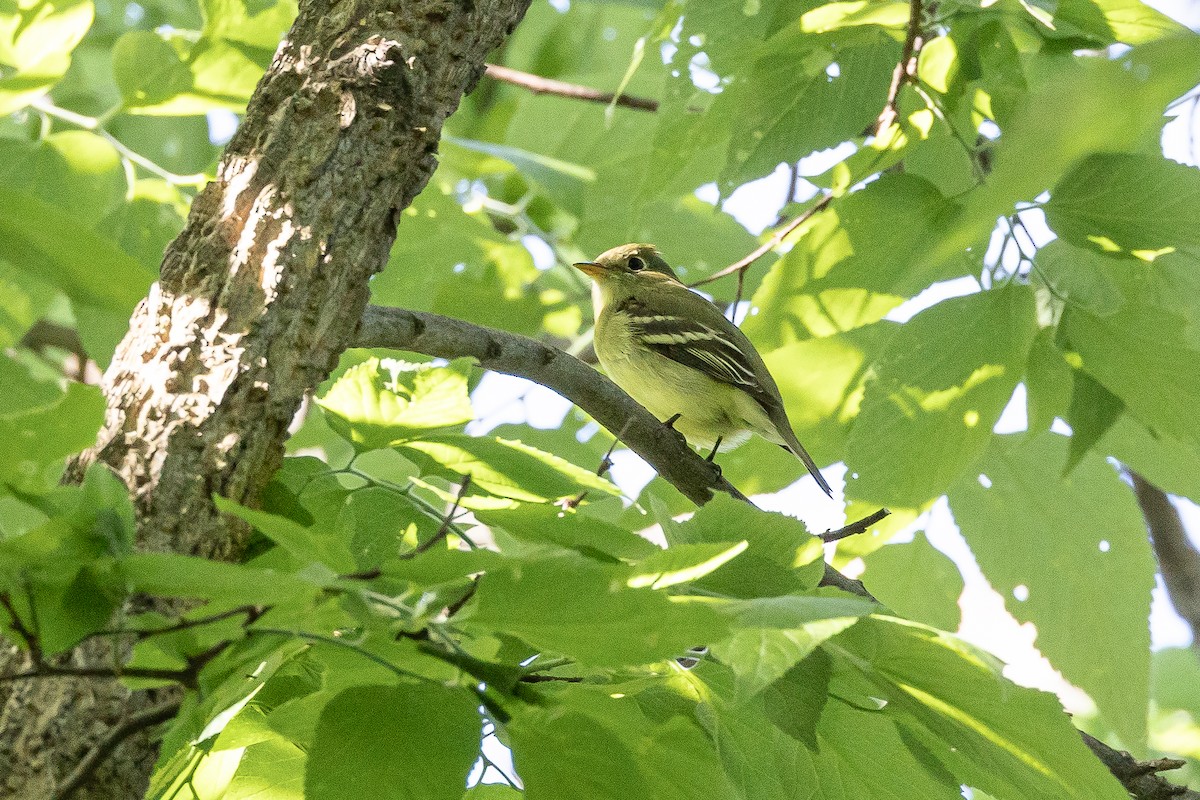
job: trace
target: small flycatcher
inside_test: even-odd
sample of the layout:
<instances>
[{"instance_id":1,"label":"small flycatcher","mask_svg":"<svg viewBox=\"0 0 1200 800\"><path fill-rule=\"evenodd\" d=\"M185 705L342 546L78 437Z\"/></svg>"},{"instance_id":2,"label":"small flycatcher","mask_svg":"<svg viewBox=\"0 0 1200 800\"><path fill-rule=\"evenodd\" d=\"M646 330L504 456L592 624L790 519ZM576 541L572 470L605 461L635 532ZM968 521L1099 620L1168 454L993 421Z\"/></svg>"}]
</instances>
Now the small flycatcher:
<instances>
[{"instance_id":1,"label":"small flycatcher","mask_svg":"<svg viewBox=\"0 0 1200 800\"><path fill-rule=\"evenodd\" d=\"M596 353L607 374L631 396L661 420L673 420L673 426L697 447L715 448L722 442L735 445L754 433L789 450L799 458L824 492L832 497L831 488L796 437L788 419L779 390L760 355L740 329L727 319L716 305L685 287L653 245L634 243L613 248L592 261L574 265L594 280L593 294L596 319L594 342Z\"/></svg>"}]
</instances>

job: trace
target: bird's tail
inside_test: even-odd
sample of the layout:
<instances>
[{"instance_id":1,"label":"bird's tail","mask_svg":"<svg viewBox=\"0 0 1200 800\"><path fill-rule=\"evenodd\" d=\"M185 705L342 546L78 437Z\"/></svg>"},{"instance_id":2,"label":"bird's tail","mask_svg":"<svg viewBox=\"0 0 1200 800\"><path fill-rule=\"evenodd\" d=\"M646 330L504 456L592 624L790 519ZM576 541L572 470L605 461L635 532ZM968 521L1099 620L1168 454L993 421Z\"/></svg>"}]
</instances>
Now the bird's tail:
<instances>
[{"instance_id":1,"label":"bird's tail","mask_svg":"<svg viewBox=\"0 0 1200 800\"><path fill-rule=\"evenodd\" d=\"M816 464L797 438L781 405L771 410L770 417L783 441L782 445L800 459L819 486L829 497L833 497L832 489L819 470Z\"/></svg>"}]
</instances>

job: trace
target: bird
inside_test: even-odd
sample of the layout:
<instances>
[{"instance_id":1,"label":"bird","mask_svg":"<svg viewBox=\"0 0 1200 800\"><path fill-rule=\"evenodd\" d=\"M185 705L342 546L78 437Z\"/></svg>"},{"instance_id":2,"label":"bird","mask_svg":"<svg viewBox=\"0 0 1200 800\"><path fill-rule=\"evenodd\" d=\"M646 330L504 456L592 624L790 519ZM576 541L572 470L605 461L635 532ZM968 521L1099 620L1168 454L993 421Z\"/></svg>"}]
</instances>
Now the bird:
<instances>
[{"instance_id":1,"label":"bird","mask_svg":"<svg viewBox=\"0 0 1200 800\"><path fill-rule=\"evenodd\" d=\"M697 448L711 448L710 461L723 443L733 446L756 434L790 451L801 461L824 492L832 498L831 488L793 431L779 389L758 352L740 329L725 317L720 308L683 284L653 244L631 243L612 248L592 260L573 265L592 279L595 317L594 346L600 364L613 381L660 420L666 422Z\"/></svg>"}]
</instances>

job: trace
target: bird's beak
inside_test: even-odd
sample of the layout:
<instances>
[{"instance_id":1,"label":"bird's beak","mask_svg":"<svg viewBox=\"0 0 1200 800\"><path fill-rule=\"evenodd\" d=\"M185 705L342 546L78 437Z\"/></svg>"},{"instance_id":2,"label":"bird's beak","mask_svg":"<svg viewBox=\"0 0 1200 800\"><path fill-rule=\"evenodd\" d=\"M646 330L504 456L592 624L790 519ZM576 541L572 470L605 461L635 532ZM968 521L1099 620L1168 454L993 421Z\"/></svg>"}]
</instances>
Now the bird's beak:
<instances>
[{"instance_id":1,"label":"bird's beak","mask_svg":"<svg viewBox=\"0 0 1200 800\"><path fill-rule=\"evenodd\" d=\"M594 279L598 279L606 273L606 268L602 265L596 262L579 262L572 265Z\"/></svg>"}]
</instances>

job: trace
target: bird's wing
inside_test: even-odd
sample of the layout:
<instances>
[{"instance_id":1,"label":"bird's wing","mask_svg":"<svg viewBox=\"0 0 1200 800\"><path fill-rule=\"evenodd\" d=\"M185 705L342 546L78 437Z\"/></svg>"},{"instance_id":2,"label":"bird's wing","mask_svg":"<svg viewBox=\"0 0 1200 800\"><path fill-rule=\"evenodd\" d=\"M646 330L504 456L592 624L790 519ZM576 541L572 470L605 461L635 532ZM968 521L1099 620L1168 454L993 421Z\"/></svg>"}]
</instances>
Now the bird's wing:
<instances>
[{"instance_id":1,"label":"bird's wing","mask_svg":"<svg viewBox=\"0 0 1200 800\"><path fill-rule=\"evenodd\" d=\"M719 325L709 324L693 315L687 316L669 313L656 313L637 304L628 304L623 310L628 316L631 333L648 348L670 359L699 371L718 381L732 385L744 391L768 409L780 404L773 393L756 378L754 356L748 354L739 341L742 337L731 335Z\"/></svg>"}]
</instances>

